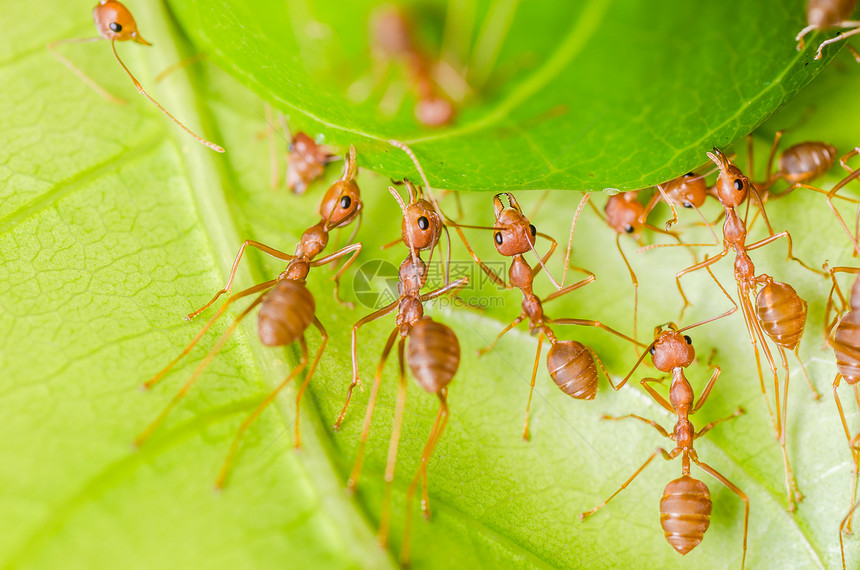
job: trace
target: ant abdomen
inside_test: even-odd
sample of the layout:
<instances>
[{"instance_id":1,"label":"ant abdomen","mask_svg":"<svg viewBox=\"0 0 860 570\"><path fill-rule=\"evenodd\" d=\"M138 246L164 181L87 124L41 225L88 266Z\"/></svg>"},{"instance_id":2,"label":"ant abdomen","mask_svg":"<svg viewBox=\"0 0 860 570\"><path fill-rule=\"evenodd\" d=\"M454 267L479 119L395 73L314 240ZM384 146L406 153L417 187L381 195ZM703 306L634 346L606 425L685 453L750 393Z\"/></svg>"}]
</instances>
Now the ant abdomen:
<instances>
[{"instance_id":1,"label":"ant abdomen","mask_svg":"<svg viewBox=\"0 0 860 570\"><path fill-rule=\"evenodd\" d=\"M807 316L807 304L797 293L793 287L785 283L772 281L760 290L756 298L756 314L763 330L775 343L790 350L794 350L801 340Z\"/></svg>"},{"instance_id":2,"label":"ant abdomen","mask_svg":"<svg viewBox=\"0 0 860 570\"><path fill-rule=\"evenodd\" d=\"M261 342L267 346L281 346L290 344L299 339L314 319L315 311L315 303L314 298L303 282L289 279L283 279L265 297L261 305L258 316L258 331Z\"/></svg>"},{"instance_id":3,"label":"ant abdomen","mask_svg":"<svg viewBox=\"0 0 860 570\"><path fill-rule=\"evenodd\" d=\"M794 145L786 149L781 155L779 161L780 172L789 182L798 183L810 181L826 173L835 163L837 151L832 145L822 142L810 141Z\"/></svg>"},{"instance_id":4,"label":"ant abdomen","mask_svg":"<svg viewBox=\"0 0 860 570\"><path fill-rule=\"evenodd\" d=\"M688 475L684 475L679 478L669 482L665 488L660 503L660 512L661 524L668 542L677 552L684 555L700 544L709 526L712 507L709 490L705 483Z\"/></svg>"},{"instance_id":5,"label":"ant abdomen","mask_svg":"<svg viewBox=\"0 0 860 570\"><path fill-rule=\"evenodd\" d=\"M429 317L423 317L413 324L409 336L407 348L407 362L414 377L422 388L431 393L437 393L446 387L452 380L458 368L460 359L460 349L458 340L454 332L446 325L435 321Z\"/></svg>"},{"instance_id":6,"label":"ant abdomen","mask_svg":"<svg viewBox=\"0 0 860 570\"><path fill-rule=\"evenodd\" d=\"M853 385L860 382L860 361L855 350L849 351L841 350L840 347L855 347L860 346L860 312L851 310L842 317L835 331L833 344L836 360L837 370L848 384Z\"/></svg>"},{"instance_id":7,"label":"ant abdomen","mask_svg":"<svg viewBox=\"0 0 860 570\"><path fill-rule=\"evenodd\" d=\"M548 352L546 361L549 373L561 390L573 398L587 400L594 399L598 385L598 375L595 361L588 349L581 343L571 340L555 342Z\"/></svg>"}]
</instances>

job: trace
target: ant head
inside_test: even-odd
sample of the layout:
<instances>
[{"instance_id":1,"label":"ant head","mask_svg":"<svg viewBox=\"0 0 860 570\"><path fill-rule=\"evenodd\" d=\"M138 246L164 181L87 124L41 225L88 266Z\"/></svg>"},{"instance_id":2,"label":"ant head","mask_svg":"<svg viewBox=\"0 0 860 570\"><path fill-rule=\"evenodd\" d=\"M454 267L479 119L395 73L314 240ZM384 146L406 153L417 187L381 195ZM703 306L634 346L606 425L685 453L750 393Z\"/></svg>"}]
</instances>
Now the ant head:
<instances>
[{"instance_id":1,"label":"ant head","mask_svg":"<svg viewBox=\"0 0 860 570\"><path fill-rule=\"evenodd\" d=\"M429 250L435 247L440 237L442 229L442 221L431 203L423 199L421 190L405 178L401 183L406 186L410 200L406 205L394 187L389 186L389 190L398 202L403 213L401 225L401 235L403 242L414 251Z\"/></svg>"},{"instance_id":2,"label":"ant head","mask_svg":"<svg viewBox=\"0 0 860 570\"><path fill-rule=\"evenodd\" d=\"M426 126L434 127L446 125L453 119L454 113L454 108L452 103L444 97L436 96L430 96L419 100L415 107L415 115L419 122Z\"/></svg>"},{"instance_id":3,"label":"ant head","mask_svg":"<svg viewBox=\"0 0 860 570\"><path fill-rule=\"evenodd\" d=\"M697 175L692 172L688 172L682 176L676 178L664 184L664 188L667 194L675 201L679 203L685 208L702 207L708 194L708 187L703 175Z\"/></svg>"},{"instance_id":4,"label":"ant head","mask_svg":"<svg viewBox=\"0 0 860 570\"><path fill-rule=\"evenodd\" d=\"M143 45L152 45L139 34L135 20L130 11L121 3L115 0L100 0L98 5L93 9L93 18L96 29L100 36L106 39L120 41L132 40Z\"/></svg>"},{"instance_id":5,"label":"ant head","mask_svg":"<svg viewBox=\"0 0 860 570\"><path fill-rule=\"evenodd\" d=\"M314 153L318 145L312 138L303 132L297 132L292 138L290 142L292 147L291 152L295 152L301 154L310 154Z\"/></svg>"},{"instance_id":6,"label":"ant head","mask_svg":"<svg viewBox=\"0 0 860 570\"><path fill-rule=\"evenodd\" d=\"M625 233L631 235L637 235L642 228L644 224L640 219L644 212L645 208L643 204L637 200L635 192L625 192L610 196L604 209L607 217L608 224L619 234Z\"/></svg>"},{"instance_id":7,"label":"ant head","mask_svg":"<svg viewBox=\"0 0 860 570\"><path fill-rule=\"evenodd\" d=\"M676 368L684 368L690 365L695 357L695 351L692 345L692 339L688 336L683 334L670 324L669 329L661 331L659 327L655 332L655 339L649 348L655 368L662 372L670 372Z\"/></svg>"},{"instance_id":8,"label":"ant head","mask_svg":"<svg viewBox=\"0 0 860 570\"><path fill-rule=\"evenodd\" d=\"M358 184L353 180L356 174L355 155L355 149L351 145L349 153L346 157L345 171L341 179L332 184L326 192L321 202L320 209L320 216L326 223L326 228L331 229L347 225L361 209L362 204Z\"/></svg>"},{"instance_id":9,"label":"ant head","mask_svg":"<svg viewBox=\"0 0 860 570\"><path fill-rule=\"evenodd\" d=\"M508 199L510 207L505 208L499 194L494 197L494 204L496 220L494 235L494 243L497 250L503 256L512 256L525 253L533 249L537 230L523 214L518 203L511 193L503 193Z\"/></svg>"},{"instance_id":10,"label":"ant head","mask_svg":"<svg viewBox=\"0 0 860 570\"><path fill-rule=\"evenodd\" d=\"M719 174L715 186L718 198L724 207L730 208L739 206L746 199L750 186L749 179L733 164L729 160L723 153L714 147L714 153L707 153L707 156L716 164L719 169Z\"/></svg>"}]
</instances>

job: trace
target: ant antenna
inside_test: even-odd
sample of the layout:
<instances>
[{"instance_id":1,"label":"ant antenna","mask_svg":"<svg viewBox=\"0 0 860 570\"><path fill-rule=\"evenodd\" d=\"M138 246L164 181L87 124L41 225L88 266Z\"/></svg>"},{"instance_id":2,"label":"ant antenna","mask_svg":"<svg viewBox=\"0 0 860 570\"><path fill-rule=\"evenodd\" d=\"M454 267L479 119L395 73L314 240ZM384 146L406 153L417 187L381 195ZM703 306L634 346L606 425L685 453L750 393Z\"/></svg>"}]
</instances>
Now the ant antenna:
<instances>
[{"instance_id":1,"label":"ant antenna","mask_svg":"<svg viewBox=\"0 0 860 570\"><path fill-rule=\"evenodd\" d=\"M116 60L132 81L138 91L150 101L167 116L196 140L202 144L215 151L220 153L224 153L225 149L218 145L209 141L193 132L176 118L162 106L151 96L146 92L142 86L136 79L120 58L116 50L115 45L116 39L111 39L111 47Z\"/></svg>"}]
</instances>

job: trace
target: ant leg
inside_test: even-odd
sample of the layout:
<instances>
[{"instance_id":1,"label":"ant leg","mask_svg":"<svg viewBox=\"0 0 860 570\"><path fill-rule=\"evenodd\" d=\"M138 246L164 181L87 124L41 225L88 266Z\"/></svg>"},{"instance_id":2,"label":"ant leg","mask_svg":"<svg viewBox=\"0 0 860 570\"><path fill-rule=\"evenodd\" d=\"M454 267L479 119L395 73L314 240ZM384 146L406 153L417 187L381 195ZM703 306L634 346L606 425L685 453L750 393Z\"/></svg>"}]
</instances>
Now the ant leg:
<instances>
[{"instance_id":1,"label":"ant leg","mask_svg":"<svg viewBox=\"0 0 860 570\"><path fill-rule=\"evenodd\" d=\"M855 463L855 470L852 475L853 479L852 483L851 498L852 504L856 495L857 479L858 475L856 466L860 458L860 451L852 446L853 439L849 429L842 404L838 394L838 389L843 375L837 373L832 384L833 395L837 407L844 432ZM853 507L850 513L843 522L843 529L847 528L849 534L850 532L853 516Z\"/></svg>"},{"instance_id":2,"label":"ant leg","mask_svg":"<svg viewBox=\"0 0 860 570\"><path fill-rule=\"evenodd\" d=\"M264 295L260 295L245 309L239 314L225 331L214 346L194 371L191 377L176 394L153 422L142 432L135 438L134 443L135 447L140 447L151 435L154 431L164 420L181 399L185 397L192 386L218 353L240 323L257 305L261 303Z\"/></svg>"},{"instance_id":3,"label":"ant leg","mask_svg":"<svg viewBox=\"0 0 860 570\"><path fill-rule=\"evenodd\" d=\"M694 435L696 439L701 437L711 430L719 424L733 419L738 417L746 413L743 407L738 407L738 409L732 414L728 416L711 422L707 424Z\"/></svg>"},{"instance_id":4,"label":"ant leg","mask_svg":"<svg viewBox=\"0 0 860 570\"><path fill-rule=\"evenodd\" d=\"M208 56L204 53L199 53L185 58L184 58L168 66L154 78L154 83L159 83L167 77L180 69L186 68L194 64L204 60Z\"/></svg>"},{"instance_id":5,"label":"ant leg","mask_svg":"<svg viewBox=\"0 0 860 570\"><path fill-rule=\"evenodd\" d=\"M546 189L541 194L536 202L530 209L530 218L535 219L539 216L538 215L551 191L552 190Z\"/></svg>"},{"instance_id":6,"label":"ant leg","mask_svg":"<svg viewBox=\"0 0 860 570\"><path fill-rule=\"evenodd\" d=\"M749 303L744 301L743 292L739 283L738 286L738 293L741 304L742 313L750 342L753 348L756 361L761 390L768 409L774 431L778 432L779 429L774 410L767 395L761 364L761 358L758 346L758 341L753 323L756 322L754 317L750 315L750 310ZM764 349L767 349L765 344Z\"/></svg>"},{"instance_id":7,"label":"ant leg","mask_svg":"<svg viewBox=\"0 0 860 570\"><path fill-rule=\"evenodd\" d=\"M584 520L588 517L594 514L606 505L617 495L627 487L650 463L658 454L662 454L665 459L668 460L672 459L671 454L662 448L657 448L639 468L634 472L632 476L623 483L619 489L608 498L598 505L590 510L580 514L580 520Z\"/></svg>"},{"instance_id":8,"label":"ant leg","mask_svg":"<svg viewBox=\"0 0 860 570\"><path fill-rule=\"evenodd\" d=\"M387 359L393 347L399 329L395 328L390 334L382 353L377 369L371 389L366 411L363 428L361 433L357 457L354 466L347 483L347 487L350 492L354 492L356 487L359 475L361 470L366 443L369 434L373 412L378 391L382 377L382 373Z\"/></svg>"},{"instance_id":9,"label":"ant leg","mask_svg":"<svg viewBox=\"0 0 860 570\"><path fill-rule=\"evenodd\" d=\"M676 285L684 303L678 321L683 321L683 315L687 307L691 305L683 290L680 279L685 275L711 265L726 256L729 252L728 247L725 247L723 251L717 254L713 257L709 258L702 262L689 267L681 271L676 274Z\"/></svg>"},{"instance_id":10,"label":"ant leg","mask_svg":"<svg viewBox=\"0 0 860 570\"><path fill-rule=\"evenodd\" d=\"M384 547L387 543L390 523L391 495L395 474L396 462L403 416L406 400L406 392L407 388L404 351L406 338L401 337L398 344L399 379L392 433L391 433L384 477L384 488L378 535L378 543Z\"/></svg>"},{"instance_id":11,"label":"ant leg","mask_svg":"<svg viewBox=\"0 0 860 570\"><path fill-rule=\"evenodd\" d=\"M675 413L674 407L660 394L649 384L654 383L661 383L664 378L644 378L639 382L643 387L652 397L658 404L671 413Z\"/></svg>"},{"instance_id":12,"label":"ant leg","mask_svg":"<svg viewBox=\"0 0 860 570\"><path fill-rule=\"evenodd\" d=\"M279 167L277 158L278 156L274 134L275 130L272 125L273 121L271 105L267 102L264 106L265 120L267 127L265 130L269 153L270 171L270 186L273 190L278 188L279 184Z\"/></svg>"},{"instance_id":13,"label":"ant leg","mask_svg":"<svg viewBox=\"0 0 860 570\"><path fill-rule=\"evenodd\" d=\"M777 149L783 135L784 134L782 130L778 130L775 134L773 142L768 157L766 175L767 185L770 186L773 170L773 164L776 154Z\"/></svg>"},{"instance_id":14,"label":"ant leg","mask_svg":"<svg viewBox=\"0 0 860 570\"><path fill-rule=\"evenodd\" d=\"M423 483L423 493L421 508L425 519L429 519L430 514L426 480L427 476L426 466L447 423L448 413L448 406L444 388L439 394L440 404L430 435L421 456L421 464L414 477L407 491L406 500L406 514L401 554L401 565L407 566L410 558L411 542L411 525L412 521L411 510L412 498L419 482Z\"/></svg>"},{"instance_id":15,"label":"ant leg","mask_svg":"<svg viewBox=\"0 0 860 570\"><path fill-rule=\"evenodd\" d=\"M328 341L328 334L319 319L314 316L313 324L321 334L321 342L313 361L308 369L304 380L298 390L296 396L295 435L294 446L297 450L301 447L300 430L300 403L310 381L314 374Z\"/></svg>"},{"instance_id":16,"label":"ant leg","mask_svg":"<svg viewBox=\"0 0 860 570\"><path fill-rule=\"evenodd\" d=\"M747 547L748 525L750 509L749 497L744 493L740 489L712 467L700 461L694 457L693 460L701 469L716 479L728 488L740 498L745 504L744 525L742 567L744 566Z\"/></svg>"},{"instance_id":17,"label":"ant leg","mask_svg":"<svg viewBox=\"0 0 860 570\"><path fill-rule=\"evenodd\" d=\"M638 341L623 334L599 321L594 320L574 319L550 319L548 318L544 320L549 324L568 325L575 325L595 327L610 333L633 344L642 348L646 346Z\"/></svg>"},{"instance_id":18,"label":"ant leg","mask_svg":"<svg viewBox=\"0 0 860 570\"><path fill-rule=\"evenodd\" d=\"M590 193L586 192L578 205L573 217L569 237L562 278L561 285L563 287L565 282L572 251L572 245L576 223L581 212L587 202L589 201ZM547 255L545 262L546 262L554 249L554 246ZM533 276L537 274L538 268L533 272ZM556 243L554 239L552 243Z\"/></svg>"},{"instance_id":19,"label":"ant leg","mask_svg":"<svg viewBox=\"0 0 860 570\"><path fill-rule=\"evenodd\" d=\"M809 387L813 394L813 400L820 400L821 395L816 389L808 372L804 363L799 355L799 346L793 351L798 362L800 366L805 379Z\"/></svg>"},{"instance_id":20,"label":"ant leg","mask_svg":"<svg viewBox=\"0 0 860 570\"><path fill-rule=\"evenodd\" d=\"M215 482L215 487L218 491L224 488L228 477L233 465L235 456L237 452L242 438L244 434L250 426L275 399L282 389L288 385L292 380L306 368L308 361L308 355L307 344L303 335L299 340L302 354L299 363L275 389L269 393L265 399L249 414L240 426L235 434L227 454ZM298 415L296 418L296 424L298 424Z\"/></svg>"},{"instance_id":21,"label":"ant leg","mask_svg":"<svg viewBox=\"0 0 860 570\"><path fill-rule=\"evenodd\" d=\"M332 262L351 254L347 260L341 267L329 280L334 282L334 297L337 302L350 309L354 309L354 303L347 301L343 301L339 296L339 281L343 274L353 263L361 251L362 245L357 243L345 247L336 252L310 263L311 267L324 265Z\"/></svg>"},{"instance_id":22,"label":"ant leg","mask_svg":"<svg viewBox=\"0 0 860 570\"><path fill-rule=\"evenodd\" d=\"M669 206L672 213L672 219L666 222L664 227L667 232L670 229L672 225L677 224L679 220L677 210L675 207L674 203L671 199L666 193L661 184L658 184L656 187L664 202Z\"/></svg>"},{"instance_id":23,"label":"ant leg","mask_svg":"<svg viewBox=\"0 0 860 570\"><path fill-rule=\"evenodd\" d=\"M619 421L625 419L636 419L651 426L662 435L667 438L671 438L670 434L659 424L655 421L643 417L635 414L629 414L624 416L617 416L603 415L600 419L610 421Z\"/></svg>"},{"instance_id":24,"label":"ant leg","mask_svg":"<svg viewBox=\"0 0 860 570\"><path fill-rule=\"evenodd\" d=\"M583 345L589 352L606 377L612 388L616 391L620 390L621 387L623 387L623 383L618 385L614 384L610 375L607 369L598 355L594 350L587 346Z\"/></svg>"},{"instance_id":25,"label":"ant leg","mask_svg":"<svg viewBox=\"0 0 860 570\"><path fill-rule=\"evenodd\" d=\"M146 92L120 58L116 50L116 41L111 38L111 49L116 60L131 80L138 91L144 96L168 117L188 134L200 143L217 152L221 153L225 152L222 147L198 135L192 131L177 119L163 107L151 96Z\"/></svg>"},{"instance_id":26,"label":"ant leg","mask_svg":"<svg viewBox=\"0 0 860 570\"><path fill-rule=\"evenodd\" d=\"M535 360L531 377L529 397L527 403L525 417L523 436L522 437L524 441L530 441L530 436L529 426L530 424L530 407L534 390L537 371L541 360L541 352L544 336L542 333L538 338L538 343Z\"/></svg>"},{"instance_id":27,"label":"ant leg","mask_svg":"<svg viewBox=\"0 0 860 570\"><path fill-rule=\"evenodd\" d=\"M496 337L491 344L484 348L478 350L478 356L482 356L488 352L492 351L500 339L508 332L514 328L518 325L524 320L524 316L520 315L512 322L503 329Z\"/></svg>"},{"instance_id":28,"label":"ant leg","mask_svg":"<svg viewBox=\"0 0 860 570\"><path fill-rule=\"evenodd\" d=\"M801 260L793 255L793 248L791 234L787 231L782 231L784 232L777 233L745 247L746 251L751 251L769 244L780 238L785 237L788 242L788 253L787 260L791 260L796 262L809 271L817 275L827 276L827 274L821 271L819 271L807 265ZM853 241L855 239L850 233L840 216L838 216L843 226Z\"/></svg>"},{"instance_id":29,"label":"ant leg","mask_svg":"<svg viewBox=\"0 0 860 570\"><path fill-rule=\"evenodd\" d=\"M628 270L634 290L634 303L633 326L633 338L638 340L638 294L639 284L636 275L631 266L621 247L620 239L622 234L616 234L616 243L617 249Z\"/></svg>"},{"instance_id":30,"label":"ant leg","mask_svg":"<svg viewBox=\"0 0 860 570\"><path fill-rule=\"evenodd\" d=\"M238 269L238 266L244 254L246 247L253 247L277 259L288 262L296 258L295 256L285 253L261 243L251 240L246 240L240 248L235 259L229 276L224 288L220 290L212 297L210 301L198 309L188 314L185 319L190 321L207 309L223 294L229 295L232 289L232 284Z\"/></svg>"},{"instance_id":31,"label":"ant leg","mask_svg":"<svg viewBox=\"0 0 860 570\"><path fill-rule=\"evenodd\" d=\"M338 431L345 417L347 409L349 405L354 388L360 384L358 370L357 345L357 333L359 328L368 323L381 318L396 310L398 306L397 302L393 302L379 310L366 316L361 319L352 327L351 344L351 352L353 372L353 377L349 386L344 404L334 426L334 431Z\"/></svg>"},{"instance_id":32,"label":"ant leg","mask_svg":"<svg viewBox=\"0 0 860 570\"><path fill-rule=\"evenodd\" d=\"M226 311L229 306L238 299L245 297L270 288L276 283L276 280L272 280L254 286L231 296L207 322L194 338L179 355L175 358L164 368L154 376L145 382L141 387L144 390L148 390L157 383L184 357L192 350L204 335L212 326Z\"/></svg>"},{"instance_id":33,"label":"ant leg","mask_svg":"<svg viewBox=\"0 0 860 570\"><path fill-rule=\"evenodd\" d=\"M482 261L473 250L461 228L468 227L466 228L473 227L450 222L451 221L446 221L446 225L452 225L460 237L468 253L473 260L486 275L498 286L507 289L508 287L503 277L497 274ZM494 229L492 228L485 228L481 227L481 229Z\"/></svg>"},{"instance_id":34,"label":"ant leg","mask_svg":"<svg viewBox=\"0 0 860 570\"><path fill-rule=\"evenodd\" d=\"M697 412L703 405L709 396L717 380L721 373L719 366L713 366L714 369L709 380L698 399L689 413L691 415Z\"/></svg>"},{"instance_id":35,"label":"ant leg","mask_svg":"<svg viewBox=\"0 0 860 570\"><path fill-rule=\"evenodd\" d=\"M81 38L61 40L47 44L46 47L56 59L57 59L71 71L89 87L105 99L116 104L127 104L127 100L115 96L108 92L73 63L58 52L55 48L59 45L77 43L89 43L104 39L100 37L93 37L91 38Z\"/></svg>"},{"instance_id":36,"label":"ant leg","mask_svg":"<svg viewBox=\"0 0 860 570\"><path fill-rule=\"evenodd\" d=\"M467 285L469 281L468 276L466 276L430 292L422 294L420 297L421 302L425 302L433 300L450 292L455 291Z\"/></svg>"},{"instance_id":37,"label":"ant leg","mask_svg":"<svg viewBox=\"0 0 860 570\"><path fill-rule=\"evenodd\" d=\"M843 570L847 569L846 568L843 539L842 533L851 534L850 529L851 520L852 520L854 512L860 504L860 502L854 504L840 524L839 539Z\"/></svg>"},{"instance_id":38,"label":"ant leg","mask_svg":"<svg viewBox=\"0 0 860 570\"><path fill-rule=\"evenodd\" d=\"M795 39L798 42L796 47L797 51L801 51L804 47L805 44L804 40L804 36L810 32L819 29L818 25L810 24L802 29L797 35Z\"/></svg>"},{"instance_id":39,"label":"ant leg","mask_svg":"<svg viewBox=\"0 0 860 570\"><path fill-rule=\"evenodd\" d=\"M855 26L854 28L822 42L819 46L814 59L819 61L822 57L822 49L828 45L847 39L847 38L860 33L860 22L856 21L845 21L838 24L838 27L846 27Z\"/></svg>"},{"instance_id":40,"label":"ant leg","mask_svg":"<svg viewBox=\"0 0 860 570\"><path fill-rule=\"evenodd\" d=\"M553 292L545 297L541 302L544 304L549 301L553 300L582 287L597 280L595 274L590 274L588 277L575 283Z\"/></svg>"}]
</instances>

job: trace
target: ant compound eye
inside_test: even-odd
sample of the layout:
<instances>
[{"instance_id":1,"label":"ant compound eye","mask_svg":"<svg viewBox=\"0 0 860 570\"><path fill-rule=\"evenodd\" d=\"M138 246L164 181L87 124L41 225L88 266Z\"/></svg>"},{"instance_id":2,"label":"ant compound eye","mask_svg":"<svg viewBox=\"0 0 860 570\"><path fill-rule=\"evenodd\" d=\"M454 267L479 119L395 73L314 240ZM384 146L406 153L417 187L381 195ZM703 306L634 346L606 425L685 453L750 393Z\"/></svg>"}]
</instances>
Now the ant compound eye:
<instances>
[{"instance_id":1,"label":"ant compound eye","mask_svg":"<svg viewBox=\"0 0 860 570\"><path fill-rule=\"evenodd\" d=\"M421 216L418 220L417 222L418 226L421 230L427 230L429 227L429 221L426 216Z\"/></svg>"},{"instance_id":2,"label":"ant compound eye","mask_svg":"<svg viewBox=\"0 0 860 570\"><path fill-rule=\"evenodd\" d=\"M633 226L629 224L625 224L624 229L626 233L631 234L635 231L634 230Z\"/></svg>"},{"instance_id":3,"label":"ant compound eye","mask_svg":"<svg viewBox=\"0 0 860 570\"><path fill-rule=\"evenodd\" d=\"M109 25L110 30L115 33L119 33L121 32L123 28L122 27L119 23L115 22L111 22Z\"/></svg>"},{"instance_id":4,"label":"ant compound eye","mask_svg":"<svg viewBox=\"0 0 860 570\"><path fill-rule=\"evenodd\" d=\"M735 179L733 184L734 184L735 189L738 191L742 191L744 187L743 181L740 179Z\"/></svg>"},{"instance_id":5,"label":"ant compound eye","mask_svg":"<svg viewBox=\"0 0 860 570\"><path fill-rule=\"evenodd\" d=\"M692 208L692 204L688 201L683 201L681 205L685 208Z\"/></svg>"},{"instance_id":6,"label":"ant compound eye","mask_svg":"<svg viewBox=\"0 0 860 570\"><path fill-rule=\"evenodd\" d=\"M530 224L530 228L531 234L534 238L535 237L537 232L536 231L536 227L532 224Z\"/></svg>"},{"instance_id":7,"label":"ant compound eye","mask_svg":"<svg viewBox=\"0 0 860 570\"><path fill-rule=\"evenodd\" d=\"M351 198L348 196L342 196L340 202L341 208L345 209L349 208L351 204Z\"/></svg>"},{"instance_id":8,"label":"ant compound eye","mask_svg":"<svg viewBox=\"0 0 860 570\"><path fill-rule=\"evenodd\" d=\"M650 347L649 352L652 356L655 355L656 351L656 348L653 346Z\"/></svg>"},{"instance_id":9,"label":"ant compound eye","mask_svg":"<svg viewBox=\"0 0 860 570\"><path fill-rule=\"evenodd\" d=\"M686 335L683 336L685 337L683 337L687 344L692 344L692 340L690 336Z\"/></svg>"},{"instance_id":10,"label":"ant compound eye","mask_svg":"<svg viewBox=\"0 0 860 570\"><path fill-rule=\"evenodd\" d=\"M496 244L501 245L503 242L503 240L501 232L496 232L494 237Z\"/></svg>"}]
</instances>

